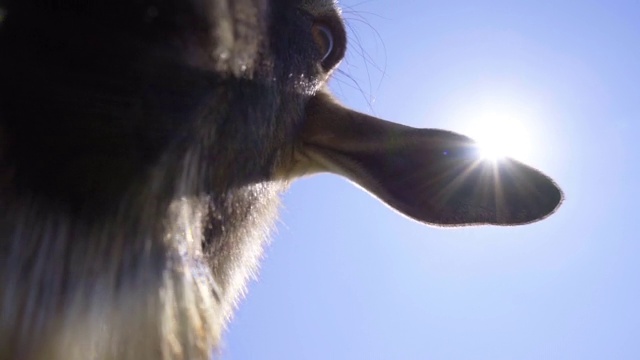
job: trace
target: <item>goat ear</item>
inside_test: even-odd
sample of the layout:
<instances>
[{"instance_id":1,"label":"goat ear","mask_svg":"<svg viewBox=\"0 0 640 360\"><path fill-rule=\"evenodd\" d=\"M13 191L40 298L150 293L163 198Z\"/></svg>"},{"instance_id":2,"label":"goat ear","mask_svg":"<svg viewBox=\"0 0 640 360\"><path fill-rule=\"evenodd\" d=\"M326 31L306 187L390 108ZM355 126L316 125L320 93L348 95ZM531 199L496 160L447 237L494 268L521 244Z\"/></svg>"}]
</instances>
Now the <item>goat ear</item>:
<instances>
[{"instance_id":1,"label":"goat ear","mask_svg":"<svg viewBox=\"0 0 640 360\"><path fill-rule=\"evenodd\" d=\"M345 176L399 212L420 222L443 226L456 226L478 224L514 225L530 223L544 218L556 210L563 198L562 192L552 180L538 171L515 160L503 159L497 162L482 159L474 142L467 137L450 132L432 129L417 129L385 121L347 109L339 105L326 92L320 92L307 105L307 119L301 131L300 138L298 173L328 171Z\"/></svg>"}]
</instances>

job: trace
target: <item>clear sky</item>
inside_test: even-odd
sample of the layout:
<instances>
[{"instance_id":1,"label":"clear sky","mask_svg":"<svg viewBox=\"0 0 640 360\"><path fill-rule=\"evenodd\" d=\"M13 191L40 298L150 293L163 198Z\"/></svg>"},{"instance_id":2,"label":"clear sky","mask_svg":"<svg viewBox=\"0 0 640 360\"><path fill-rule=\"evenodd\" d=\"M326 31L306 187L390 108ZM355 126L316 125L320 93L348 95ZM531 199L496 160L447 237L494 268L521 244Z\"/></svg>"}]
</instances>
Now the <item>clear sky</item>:
<instances>
[{"instance_id":1,"label":"clear sky","mask_svg":"<svg viewBox=\"0 0 640 360\"><path fill-rule=\"evenodd\" d=\"M537 224L510 228L486 227L458 229L429 228L404 218L340 177L326 174L298 181L285 196L277 232L266 252L258 282L254 280L225 338L224 360L277 359L640 359L640 81L640 1L513 1L457 0L437 1L346 0L342 2L350 29L350 53L333 82L333 89L345 104L377 116L417 127L444 128L468 134L487 128L530 149L520 154L522 159L554 178L564 190L567 199L556 214ZM513 134L492 126L492 119L519 124Z\"/></svg>"}]
</instances>

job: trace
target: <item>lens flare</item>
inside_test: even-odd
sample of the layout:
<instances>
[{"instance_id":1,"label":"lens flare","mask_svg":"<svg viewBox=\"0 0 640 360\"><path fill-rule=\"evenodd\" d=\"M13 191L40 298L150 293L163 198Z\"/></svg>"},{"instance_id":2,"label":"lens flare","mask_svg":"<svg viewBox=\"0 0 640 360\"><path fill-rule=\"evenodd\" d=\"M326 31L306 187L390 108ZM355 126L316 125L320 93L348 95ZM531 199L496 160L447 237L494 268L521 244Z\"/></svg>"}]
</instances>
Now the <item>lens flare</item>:
<instances>
[{"instance_id":1,"label":"lens flare","mask_svg":"<svg viewBox=\"0 0 640 360\"><path fill-rule=\"evenodd\" d=\"M525 160L531 157L532 153L530 137L530 132L525 125L525 122L516 115L518 114L495 110L482 115L474 120L467 133L471 137L477 141L480 151L481 156L486 159L497 161L503 157L510 157Z\"/></svg>"}]
</instances>

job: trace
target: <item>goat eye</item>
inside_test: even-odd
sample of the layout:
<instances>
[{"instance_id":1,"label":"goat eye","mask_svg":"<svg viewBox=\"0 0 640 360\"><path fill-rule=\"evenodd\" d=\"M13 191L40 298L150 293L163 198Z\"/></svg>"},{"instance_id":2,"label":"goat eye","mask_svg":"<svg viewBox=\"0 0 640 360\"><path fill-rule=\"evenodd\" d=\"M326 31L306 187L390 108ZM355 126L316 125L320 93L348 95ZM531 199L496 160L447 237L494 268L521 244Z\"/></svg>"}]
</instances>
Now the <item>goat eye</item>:
<instances>
[{"instance_id":1,"label":"goat eye","mask_svg":"<svg viewBox=\"0 0 640 360\"><path fill-rule=\"evenodd\" d=\"M330 28L322 24L314 24L312 28L312 36L322 55L321 60L322 65L326 69L331 68L334 64L330 64L327 60L331 58L335 48L334 37L332 32Z\"/></svg>"}]
</instances>

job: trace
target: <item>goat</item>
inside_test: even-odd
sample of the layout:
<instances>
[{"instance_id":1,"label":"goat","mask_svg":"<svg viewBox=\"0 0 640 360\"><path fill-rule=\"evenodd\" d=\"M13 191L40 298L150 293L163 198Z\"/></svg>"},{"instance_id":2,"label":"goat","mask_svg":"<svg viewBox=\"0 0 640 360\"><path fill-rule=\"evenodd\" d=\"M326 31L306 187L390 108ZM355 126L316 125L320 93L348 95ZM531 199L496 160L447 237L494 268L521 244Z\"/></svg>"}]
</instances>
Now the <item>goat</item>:
<instances>
[{"instance_id":1,"label":"goat","mask_svg":"<svg viewBox=\"0 0 640 360\"><path fill-rule=\"evenodd\" d=\"M564 197L554 182L538 171L510 158L497 163L482 160L472 139L444 130L411 128L352 111L333 100L326 83L346 52L346 31L334 0L0 0L0 177L0 359L207 359L215 348L250 275L254 273L278 208L278 196L295 178L323 171L344 176L404 215L429 225L446 226L482 224L513 225L534 222L554 212Z\"/></svg>"}]
</instances>

